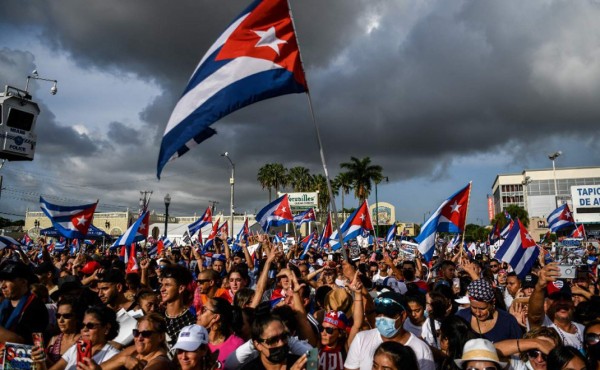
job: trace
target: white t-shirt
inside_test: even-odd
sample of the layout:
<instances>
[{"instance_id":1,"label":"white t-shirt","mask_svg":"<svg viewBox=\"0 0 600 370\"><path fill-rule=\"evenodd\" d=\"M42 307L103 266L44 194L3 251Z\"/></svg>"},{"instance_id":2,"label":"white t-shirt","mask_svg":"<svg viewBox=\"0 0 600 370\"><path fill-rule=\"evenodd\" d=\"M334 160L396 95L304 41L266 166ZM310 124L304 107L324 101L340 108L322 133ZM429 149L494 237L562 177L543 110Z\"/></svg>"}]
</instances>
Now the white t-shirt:
<instances>
[{"instance_id":1,"label":"white t-shirt","mask_svg":"<svg viewBox=\"0 0 600 370\"><path fill-rule=\"evenodd\" d=\"M119 353L120 351L107 343L103 346L101 350L96 353L92 358L99 365L108 360ZM67 363L65 370L76 370L77 360L76 347L76 343L64 353L62 357Z\"/></svg>"},{"instance_id":2,"label":"white t-shirt","mask_svg":"<svg viewBox=\"0 0 600 370\"><path fill-rule=\"evenodd\" d=\"M441 325L440 321L428 318L422 326L422 330L421 337L426 343L435 348L440 349L440 344L436 334L437 333L432 333L430 320L433 320L436 332L440 329Z\"/></svg>"},{"instance_id":3,"label":"white t-shirt","mask_svg":"<svg viewBox=\"0 0 600 370\"><path fill-rule=\"evenodd\" d=\"M240 346L227 357L224 368L227 369L237 369L256 358L260 353L254 348L252 340L249 340ZM296 337L289 337L288 346L289 344L290 353L297 355L301 355L313 348L310 344L303 340L300 340Z\"/></svg>"},{"instance_id":4,"label":"white t-shirt","mask_svg":"<svg viewBox=\"0 0 600 370\"><path fill-rule=\"evenodd\" d=\"M546 315L545 316L541 326L554 328L557 332L562 340L564 346L571 346L581 351L583 348L583 335L585 328L583 325L572 321L572 323L576 328L576 333L572 334L564 331L556 326L552 320ZM527 320L527 330L530 330L530 326Z\"/></svg>"},{"instance_id":5,"label":"white t-shirt","mask_svg":"<svg viewBox=\"0 0 600 370\"><path fill-rule=\"evenodd\" d=\"M376 350L383 341L377 329L373 329L365 331L358 332L350 346L346 360L344 364L345 368L349 369L372 370L373 357ZM415 353L419 366L419 370L435 370L435 365L431 350L426 343L410 332L410 336L405 345L413 349Z\"/></svg>"},{"instance_id":6,"label":"white t-shirt","mask_svg":"<svg viewBox=\"0 0 600 370\"><path fill-rule=\"evenodd\" d=\"M507 312L510 307L514 299L510 294L508 291L508 289L505 289L503 294L503 298L506 306Z\"/></svg>"}]
</instances>

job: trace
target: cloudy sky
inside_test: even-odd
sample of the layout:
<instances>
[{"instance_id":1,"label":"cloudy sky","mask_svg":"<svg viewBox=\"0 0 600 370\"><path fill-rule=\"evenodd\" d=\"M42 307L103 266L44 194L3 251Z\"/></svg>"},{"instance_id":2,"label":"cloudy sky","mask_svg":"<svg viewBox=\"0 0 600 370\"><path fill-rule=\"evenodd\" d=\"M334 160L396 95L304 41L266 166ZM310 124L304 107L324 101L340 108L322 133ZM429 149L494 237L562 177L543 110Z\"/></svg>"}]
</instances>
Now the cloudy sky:
<instances>
[{"instance_id":1,"label":"cloudy sky","mask_svg":"<svg viewBox=\"0 0 600 370\"><path fill-rule=\"evenodd\" d=\"M320 126L330 172L334 175L350 156L365 157L382 166L390 181L379 185L379 199L397 206L397 220L422 222L424 213L434 210L441 201L472 180L473 190L469 222L484 223L487 217L486 197L497 174L552 167L547 154L561 149L564 153L556 162L558 167L599 165L600 152L600 3L595 1L456 1L290 0L316 116ZM100 200L98 211L111 211L137 207L140 190L154 190L150 207L162 212L164 194L171 193L171 213L179 216L203 211L209 200L219 201L218 208L229 210L228 162L219 154L227 150L236 164L236 212L252 212L265 205L269 197L256 180L257 169L267 162L281 162L287 167L306 166L314 173L322 172L310 111L305 94L285 95L247 107L212 125L219 133L166 167L159 182L155 175L160 141L172 108L201 57L225 28L250 2L239 0L158 0L100 1L58 0L45 2L5 1L0 17L0 84L24 88L26 76L36 68L41 76L59 80L57 96L49 95L50 83L33 83L30 90L43 111L38 119L38 144L34 162L8 162L0 171L4 179L0 207L1 217L17 218L28 209L39 209L39 194L64 205Z\"/></svg>"}]
</instances>

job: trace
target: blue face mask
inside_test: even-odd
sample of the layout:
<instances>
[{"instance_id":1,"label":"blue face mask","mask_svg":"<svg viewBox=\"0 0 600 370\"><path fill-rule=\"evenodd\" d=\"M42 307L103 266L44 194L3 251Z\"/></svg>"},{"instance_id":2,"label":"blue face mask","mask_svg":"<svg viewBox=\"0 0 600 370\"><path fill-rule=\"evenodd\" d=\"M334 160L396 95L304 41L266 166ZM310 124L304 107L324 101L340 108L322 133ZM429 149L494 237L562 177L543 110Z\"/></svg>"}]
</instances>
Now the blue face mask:
<instances>
[{"instance_id":1,"label":"blue face mask","mask_svg":"<svg viewBox=\"0 0 600 370\"><path fill-rule=\"evenodd\" d=\"M424 310L424 317L427 318L429 317L429 313L428 310Z\"/></svg>"},{"instance_id":2,"label":"blue face mask","mask_svg":"<svg viewBox=\"0 0 600 370\"><path fill-rule=\"evenodd\" d=\"M376 327L379 332L383 337L388 338L392 338L398 333L399 329L395 327L395 322L396 324L397 319L395 320L391 318L383 317L376 317Z\"/></svg>"}]
</instances>

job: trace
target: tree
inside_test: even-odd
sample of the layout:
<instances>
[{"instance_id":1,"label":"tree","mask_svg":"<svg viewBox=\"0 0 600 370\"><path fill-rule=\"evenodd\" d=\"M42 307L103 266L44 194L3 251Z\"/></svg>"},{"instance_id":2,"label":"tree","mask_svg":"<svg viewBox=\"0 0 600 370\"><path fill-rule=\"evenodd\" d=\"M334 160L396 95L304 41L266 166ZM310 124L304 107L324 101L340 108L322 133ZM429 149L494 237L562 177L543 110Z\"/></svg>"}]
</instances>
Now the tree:
<instances>
[{"instance_id":1,"label":"tree","mask_svg":"<svg viewBox=\"0 0 600 370\"><path fill-rule=\"evenodd\" d=\"M508 205L505 209L511 217L513 219L519 219L525 228L528 228L529 224L529 216L527 211L523 208L519 206L515 205ZM505 217L504 211L496 214L492 221L492 225L498 223L498 227L501 229L505 227L510 221Z\"/></svg>"},{"instance_id":2,"label":"tree","mask_svg":"<svg viewBox=\"0 0 600 370\"><path fill-rule=\"evenodd\" d=\"M352 187L352 177L346 172L340 172L336 177L334 181L336 188L340 189L341 198L342 212L342 216L345 220L345 212L344 195L348 195Z\"/></svg>"},{"instance_id":3,"label":"tree","mask_svg":"<svg viewBox=\"0 0 600 370\"><path fill-rule=\"evenodd\" d=\"M288 184L287 177L287 170L282 164L278 163L269 163L271 164L266 164L259 169L257 177L257 181L259 181L263 189L267 188L269 192L269 203L272 199L272 194L271 190L274 189L277 193L280 188L284 188Z\"/></svg>"},{"instance_id":4,"label":"tree","mask_svg":"<svg viewBox=\"0 0 600 370\"><path fill-rule=\"evenodd\" d=\"M300 166L289 169L288 174L288 183L292 188L296 192L305 192L310 190L313 184L313 179L308 168Z\"/></svg>"},{"instance_id":5,"label":"tree","mask_svg":"<svg viewBox=\"0 0 600 370\"><path fill-rule=\"evenodd\" d=\"M346 162L341 164L341 168L346 169L349 175L352 179L352 186L354 190L355 196L358 200L360 205L370 194L372 181L379 182L383 179L382 171L384 171L380 165L371 165L371 159L368 157L361 159L355 157L351 157L351 162Z\"/></svg>"}]
</instances>

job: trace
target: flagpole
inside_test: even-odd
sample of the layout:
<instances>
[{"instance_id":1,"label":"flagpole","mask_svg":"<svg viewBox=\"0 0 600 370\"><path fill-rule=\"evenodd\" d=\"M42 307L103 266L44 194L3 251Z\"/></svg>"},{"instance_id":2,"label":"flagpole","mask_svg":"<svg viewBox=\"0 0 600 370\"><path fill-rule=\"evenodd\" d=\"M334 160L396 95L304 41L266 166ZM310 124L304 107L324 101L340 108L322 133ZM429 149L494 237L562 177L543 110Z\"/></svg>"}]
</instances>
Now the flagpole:
<instances>
[{"instance_id":1,"label":"flagpole","mask_svg":"<svg viewBox=\"0 0 600 370\"><path fill-rule=\"evenodd\" d=\"M468 211L470 202L472 187L472 181L470 181L469 184L469 195L467 201L465 215L465 225L463 231L462 239L462 243L465 243L465 237L467 221L466 222L468 215ZM489 251L488 254L489 256Z\"/></svg>"},{"instance_id":2,"label":"flagpole","mask_svg":"<svg viewBox=\"0 0 600 370\"><path fill-rule=\"evenodd\" d=\"M343 238L337 220L338 214L328 172L326 161L319 128L318 124L315 117L310 91L308 87L308 81L304 67L298 34L296 31L295 23L289 0L287 2L291 21L296 37L298 47L300 63L302 70L303 70L307 86L306 93L308 100L309 108L312 120L315 128L316 138L318 143L320 156L324 172L326 179L328 195L329 195L331 208L335 216L332 221L334 226L338 233L338 238L342 253L343 260L349 261L344 247Z\"/></svg>"}]
</instances>

